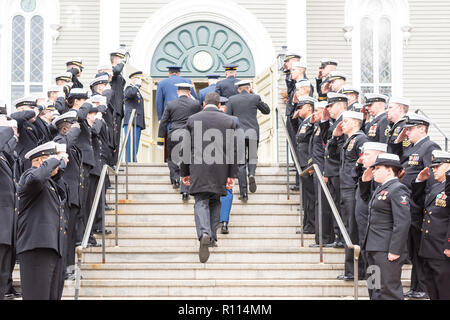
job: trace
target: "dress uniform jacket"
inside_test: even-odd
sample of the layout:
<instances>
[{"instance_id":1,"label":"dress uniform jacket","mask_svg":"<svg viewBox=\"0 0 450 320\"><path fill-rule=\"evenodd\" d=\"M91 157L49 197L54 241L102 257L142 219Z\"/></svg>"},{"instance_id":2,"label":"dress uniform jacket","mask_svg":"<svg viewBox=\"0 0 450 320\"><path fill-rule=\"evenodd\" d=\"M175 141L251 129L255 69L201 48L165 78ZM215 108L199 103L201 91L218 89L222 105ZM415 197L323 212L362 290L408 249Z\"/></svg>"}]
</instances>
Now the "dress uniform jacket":
<instances>
[{"instance_id":1,"label":"dress uniform jacket","mask_svg":"<svg viewBox=\"0 0 450 320\"><path fill-rule=\"evenodd\" d=\"M105 124L103 120L98 119L97 118L91 128L92 136L92 144L95 166L91 169L90 173L91 175L100 176L101 174L103 164L101 155L102 153L103 145L102 147L102 142L100 137L102 129L103 128Z\"/></svg>"},{"instance_id":2,"label":"dress uniform jacket","mask_svg":"<svg viewBox=\"0 0 450 320\"><path fill-rule=\"evenodd\" d=\"M371 142L387 143L387 141L389 134L389 122L386 116L386 113L382 113L376 117L370 122L366 123L365 130L365 132Z\"/></svg>"},{"instance_id":3,"label":"dress uniform jacket","mask_svg":"<svg viewBox=\"0 0 450 320\"><path fill-rule=\"evenodd\" d=\"M320 134L324 143L326 143L325 151L324 174L325 177L330 177L339 176L341 155L342 148L346 140L346 136L334 137L333 132L337 126L342 120L342 115L332 123L329 121L322 122L319 124L320 128Z\"/></svg>"},{"instance_id":4,"label":"dress uniform jacket","mask_svg":"<svg viewBox=\"0 0 450 320\"><path fill-rule=\"evenodd\" d=\"M161 120L163 114L166 107L169 102L177 99L178 97L176 84L181 83L188 83L192 84L191 80L175 75L171 75L171 76L165 79L158 83L156 95L156 100L158 120ZM193 88L191 88L191 96L197 99L197 94Z\"/></svg>"},{"instance_id":5,"label":"dress uniform jacket","mask_svg":"<svg viewBox=\"0 0 450 320\"><path fill-rule=\"evenodd\" d=\"M311 155L311 159L312 163L317 164L323 173L325 158L324 160L325 152L325 148L326 144L323 141L320 133L321 133L320 127L318 123L317 123L315 124L314 125L314 129L310 142L309 150L310 150L309 154Z\"/></svg>"},{"instance_id":6,"label":"dress uniform jacket","mask_svg":"<svg viewBox=\"0 0 450 320\"><path fill-rule=\"evenodd\" d=\"M234 95L238 95L238 88L235 84L240 81L240 80L232 76L231 76L227 78L218 82L217 82L215 91L221 96L224 97L229 98Z\"/></svg>"},{"instance_id":7,"label":"dress uniform jacket","mask_svg":"<svg viewBox=\"0 0 450 320\"><path fill-rule=\"evenodd\" d=\"M184 128L189 117L203 110L198 101L194 100L187 96L181 96L176 100L174 100L168 103L160 122L158 133L158 138L164 138L169 124L170 122L170 130L169 134L180 128Z\"/></svg>"},{"instance_id":8,"label":"dress uniform jacket","mask_svg":"<svg viewBox=\"0 0 450 320\"><path fill-rule=\"evenodd\" d=\"M444 255L444 249L450 249L450 202L448 197L450 194L450 190L445 191L445 187L446 181L434 184L431 188L430 192L426 193L426 182L413 182L412 199L423 208L422 236L421 238L419 254L421 257L429 259L448 260L449 258ZM450 181L450 174L446 176Z\"/></svg>"},{"instance_id":9,"label":"dress uniform jacket","mask_svg":"<svg viewBox=\"0 0 450 320\"><path fill-rule=\"evenodd\" d=\"M14 136L14 132L12 128L4 126L0 127L0 150L9 154L12 155L14 151L17 146L18 139Z\"/></svg>"},{"instance_id":10,"label":"dress uniform jacket","mask_svg":"<svg viewBox=\"0 0 450 320\"><path fill-rule=\"evenodd\" d=\"M143 131L146 127L145 123L144 104L144 100L138 88L134 86L128 86L125 90L125 113L123 125L128 125L129 119L134 108L136 111L135 119L133 125L140 127Z\"/></svg>"},{"instance_id":11,"label":"dress uniform jacket","mask_svg":"<svg viewBox=\"0 0 450 320\"><path fill-rule=\"evenodd\" d=\"M367 251L373 251L388 252L393 254L400 255L406 251L407 239L411 221L410 214L410 192L405 186L396 179L392 179L377 188L373 194L369 204L369 213L367 230L364 243L364 249Z\"/></svg>"},{"instance_id":12,"label":"dress uniform jacket","mask_svg":"<svg viewBox=\"0 0 450 320\"><path fill-rule=\"evenodd\" d=\"M77 74L80 72L75 68L73 68L67 71L68 72L72 73L72 80L73 84L72 88L83 88L83 84L80 82L77 76Z\"/></svg>"},{"instance_id":13,"label":"dress uniform jacket","mask_svg":"<svg viewBox=\"0 0 450 320\"><path fill-rule=\"evenodd\" d=\"M55 250L60 256L62 255L64 234L64 224L63 201L65 197L64 193L51 178L51 172L61 164L57 159L48 159L38 168L33 167L24 172L19 182L18 193L19 199L19 212L17 226L17 237L16 252L19 254L29 250L40 248L46 248Z\"/></svg>"},{"instance_id":14,"label":"dress uniform jacket","mask_svg":"<svg viewBox=\"0 0 450 320\"><path fill-rule=\"evenodd\" d=\"M82 163L92 167L96 166L95 165L95 161L92 146L92 139L91 128L87 122L86 117L89 112L90 108L90 104L85 103L87 104L83 104L77 112L78 119L80 126L81 131L78 137L77 146L81 150L82 156Z\"/></svg>"},{"instance_id":15,"label":"dress uniform jacket","mask_svg":"<svg viewBox=\"0 0 450 320\"><path fill-rule=\"evenodd\" d=\"M237 162L235 161L231 164L227 164L226 157L227 150L232 150L231 145L232 141L226 141L226 130L236 130L236 120L225 114L213 105L209 105L202 111L190 117L186 124L186 129L190 132L192 141L191 144L191 164L181 163L180 168L182 177L191 176L190 194L209 193L213 193L222 196L227 196L226 185L227 178L234 178L237 174ZM194 122L199 121L202 123L202 134L211 129L219 130L222 134L224 140L222 145L223 149L223 160L221 164L195 164L194 159L195 152L203 152L210 142L204 140L200 151L195 149L194 140Z\"/></svg>"},{"instance_id":16,"label":"dress uniform jacket","mask_svg":"<svg viewBox=\"0 0 450 320\"><path fill-rule=\"evenodd\" d=\"M19 137L19 141L16 148L16 152L21 159L24 159L26 153L36 147L41 143L39 132L35 125L29 121L31 119L36 116L35 112L31 110L16 112L11 114L11 118L17 121Z\"/></svg>"},{"instance_id":17,"label":"dress uniform jacket","mask_svg":"<svg viewBox=\"0 0 450 320\"><path fill-rule=\"evenodd\" d=\"M124 110L123 106L124 100L124 89L126 82L123 77L121 73L122 73L124 67L124 63L120 63L113 67L113 76L110 84L111 88L114 93L112 97L111 106L112 104L114 112L120 117L124 117Z\"/></svg>"},{"instance_id":18,"label":"dress uniform jacket","mask_svg":"<svg viewBox=\"0 0 450 320\"><path fill-rule=\"evenodd\" d=\"M40 133L40 144L42 144L53 140L53 133L52 133L48 124L38 116L35 121L34 124Z\"/></svg>"},{"instance_id":19,"label":"dress uniform jacket","mask_svg":"<svg viewBox=\"0 0 450 320\"><path fill-rule=\"evenodd\" d=\"M308 166L311 158L310 147L310 142L313 135L315 129L314 125L310 123L311 115L300 123L299 129L296 136L297 148L298 159L301 167L303 168Z\"/></svg>"},{"instance_id":20,"label":"dress uniform jacket","mask_svg":"<svg viewBox=\"0 0 450 320\"><path fill-rule=\"evenodd\" d=\"M202 106L207 94L216 91L216 84L212 84L207 87L203 89L199 90L199 101Z\"/></svg>"},{"instance_id":21,"label":"dress uniform jacket","mask_svg":"<svg viewBox=\"0 0 450 320\"><path fill-rule=\"evenodd\" d=\"M361 155L361 148L368 139L366 135L361 131L359 131L350 137L349 137L343 146L343 151L341 154L342 159L341 160L340 179L341 189L344 188L355 189L357 180L356 165L357 161Z\"/></svg>"},{"instance_id":22,"label":"dress uniform jacket","mask_svg":"<svg viewBox=\"0 0 450 320\"><path fill-rule=\"evenodd\" d=\"M63 97L58 97L56 102L55 103L55 108L59 113L61 115L69 111L70 110L67 105L66 99Z\"/></svg>"},{"instance_id":23,"label":"dress uniform jacket","mask_svg":"<svg viewBox=\"0 0 450 320\"><path fill-rule=\"evenodd\" d=\"M15 232L15 216L17 213L17 207L16 186L14 180L14 165L13 160L9 154L3 151L2 144L0 144L0 190L2 191L2 195L0 198L0 244L13 245ZM11 137L13 134L11 128L7 128L11 130ZM1 133L0 136L4 136Z\"/></svg>"},{"instance_id":24,"label":"dress uniform jacket","mask_svg":"<svg viewBox=\"0 0 450 320\"><path fill-rule=\"evenodd\" d=\"M77 146L78 138L81 132L80 128L73 127L69 131L65 136L60 134L54 138L54 142L61 144L66 144L67 148L67 152L69 156L69 161L64 171L63 177L68 186L69 191L68 194L68 205L73 206L81 207L80 194L81 180L80 176L81 172L82 157L81 150Z\"/></svg>"},{"instance_id":25,"label":"dress uniform jacket","mask_svg":"<svg viewBox=\"0 0 450 320\"><path fill-rule=\"evenodd\" d=\"M257 139L259 142L259 126L257 116L257 112L258 110L265 114L270 114L270 107L260 99L262 98L259 95L251 94L246 91L244 91L239 94L231 97L230 96L227 106L226 114L231 115L238 117L240 126L244 131L251 129L255 130L257 134Z\"/></svg>"}]
</instances>

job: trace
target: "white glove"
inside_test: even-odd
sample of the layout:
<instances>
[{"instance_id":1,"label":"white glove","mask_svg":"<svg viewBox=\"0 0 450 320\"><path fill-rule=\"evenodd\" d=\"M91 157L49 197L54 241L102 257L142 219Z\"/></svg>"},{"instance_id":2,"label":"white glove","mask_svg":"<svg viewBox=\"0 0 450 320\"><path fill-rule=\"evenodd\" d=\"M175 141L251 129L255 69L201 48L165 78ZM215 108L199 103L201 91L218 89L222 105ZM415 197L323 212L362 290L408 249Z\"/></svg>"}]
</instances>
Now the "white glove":
<instances>
[{"instance_id":1,"label":"white glove","mask_svg":"<svg viewBox=\"0 0 450 320\"><path fill-rule=\"evenodd\" d=\"M36 116L38 116L40 114L40 110L36 107L34 107L33 110L34 111Z\"/></svg>"},{"instance_id":2,"label":"white glove","mask_svg":"<svg viewBox=\"0 0 450 320\"><path fill-rule=\"evenodd\" d=\"M136 80L136 84L135 85L141 86L142 84L142 78L141 80L140 78Z\"/></svg>"},{"instance_id":3,"label":"white glove","mask_svg":"<svg viewBox=\"0 0 450 320\"><path fill-rule=\"evenodd\" d=\"M76 123L73 123L71 127L74 128L78 128L79 129L80 128L80 124L78 122L74 122Z\"/></svg>"},{"instance_id":4,"label":"white glove","mask_svg":"<svg viewBox=\"0 0 450 320\"><path fill-rule=\"evenodd\" d=\"M103 118L103 116L101 112L97 112L96 117L95 115L95 119L102 120Z\"/></svg>"},{"instance_id":5,"label":"white glove","mask_svg":"<svg viewBox=\"0 0 450 320\"><path fill-rule=\"evenodd\" d=\"M8 121L8 126L12 128L17 128L17 121L13 119Z\"/></svg>"},{"instance_id":6,"label":"white glove","mask_svg":"<svg viewBox=\"0 0 450 320\"><path fill-rule=\"evenodd\" d=\"M165 149L164 146L165 145L157 145L157 147L158 149L163 151Z\"/></svg>"}]
</instances>

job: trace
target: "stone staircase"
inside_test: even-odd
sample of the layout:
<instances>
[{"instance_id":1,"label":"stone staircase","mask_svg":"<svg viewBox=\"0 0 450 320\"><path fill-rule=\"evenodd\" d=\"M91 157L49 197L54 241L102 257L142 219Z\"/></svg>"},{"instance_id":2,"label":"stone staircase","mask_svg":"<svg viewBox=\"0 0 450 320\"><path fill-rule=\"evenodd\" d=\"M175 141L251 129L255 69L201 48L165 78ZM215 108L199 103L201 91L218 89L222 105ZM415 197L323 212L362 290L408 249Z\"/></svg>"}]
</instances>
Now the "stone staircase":
<instances>
[{"instance_id":1,"label":"stone staircase","mask_svg":"<svg viewBox=\"0 0 450 320\"><path fill-rule=\"evenodd\" d=\"M259 165L256 177L258 192L249 196L249 201L245 204L238 200L239 192L238 185L234 190L234 199L229 226L230 234L226 235L219 234L218 247L210 249L211 255L206 265L199 262L193 210L193 198L187 203L181 202L181 195L170 186L167 166L163 164L138 164L129 166L129 197L126 201L124 171L119 178L119 247L115 247L115 234L107 236L106 264L101 264L101 248L89 248L83 256L82 275L80 299L353 299L353 283L336 280L336 276L343 273L344 249L324 248L324 264L319 264L319 249L307 247L314 242L314 235L305 235L305 246L301 248L300 235L296 234L299 224L299 192L291 194L291 199L287 201L286 180L286 167L277 165ZM64 299L74 299L74 282L65 282ZM114 231L115 211L107 211L106 216L106 227ZM366 281L359 281L359 297L367 299ZM405 291L409 285L410 266L405 266L403 275ZM109 189L106 200L113 206L114 200L114 189ZM291 182L295 181L295 175L291 171Z\"/></svg>"}]
</instances>

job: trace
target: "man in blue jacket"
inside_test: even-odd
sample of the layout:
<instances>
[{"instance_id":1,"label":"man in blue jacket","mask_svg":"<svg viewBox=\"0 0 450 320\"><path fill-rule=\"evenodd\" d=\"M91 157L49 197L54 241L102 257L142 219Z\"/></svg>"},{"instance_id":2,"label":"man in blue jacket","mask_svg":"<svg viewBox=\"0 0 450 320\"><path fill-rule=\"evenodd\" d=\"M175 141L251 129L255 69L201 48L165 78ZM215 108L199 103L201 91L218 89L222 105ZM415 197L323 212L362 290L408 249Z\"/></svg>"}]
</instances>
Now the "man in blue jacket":
<instances>
[{"instance_id":1,"label":"man in blue jacket","mask_svg":"<svg viewBox=\"0 0 450 320\"><path fill-rule=\"evenodd\" d=\"M207 87L203 89L199 90L199 94L200 104L203 105L203 103L207 94L211 92L215 92L216 88L216 85L220 76L221 75L214 74L210 74L212 75L207 75L208 83L208 87Z\"/></svg>"}]
</instances>

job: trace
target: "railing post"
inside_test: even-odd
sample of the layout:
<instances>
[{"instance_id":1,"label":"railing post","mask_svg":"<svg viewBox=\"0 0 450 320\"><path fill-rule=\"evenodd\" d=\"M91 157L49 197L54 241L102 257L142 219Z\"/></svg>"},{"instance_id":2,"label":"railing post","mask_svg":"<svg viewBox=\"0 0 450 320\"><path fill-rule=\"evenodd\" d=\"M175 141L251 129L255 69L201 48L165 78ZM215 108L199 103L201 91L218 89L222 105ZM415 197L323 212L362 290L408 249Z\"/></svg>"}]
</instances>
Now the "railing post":
<instances>
[{"instance_id":1,"label":"railing post","mask_svg":"<svg viewBox=\"0 0 450 320\"><path fill-rule=\"evenodd\" d=\"M319 238L320 258L320 263L322 264L324 263L323 254L323 242L322 217L322 190L321 185L319 180L319 178L316 174L317 178L317 182L318 186L317 185L318 195L318 213L319 233Z\"/></svg>"},{"instance_id":2,"label":"railing post","mask_svg":"<svg viewBox=\"0 0 450 320\"><path fill-rule=\"evenodd\" d=\"M83 248L82 246L78 246L77 248L76 246L77 261L75 273L75 277L76 281L75 286L75 293L74 300L78 300L79 296L80 283L81 273L81 264L82 260Z\"/></svg>"},{"instance_id":3,"label":"railing post","mask_svg":"<svg viewBox=\"0 0 450 320\"><path fill-rule=\"evenodd\" d=\"M105 235L105 210L102 210L102 264L105 264L106 262L106 254ZM100 201L106 201L106 193L105 182L104 180L102 190L102 194L104 194L105 199L100 198Z\"/></svg>"},{"instance_id":4,"label":"railing post","mask_svg":"<svg viewBox=\"0 0 450 320\"><path fill-rule=\"evenodd\" d=\"M115 245L117 248L118 244L118 186L119 188L118 181L118 176L115 172Z\"/></svg>"},{"instance_id":5,"label":"railing post","mask_svg":"<svg viewBox=\"0 0 450 320\"><path fill-rule=\"evenodd\" d=\"M289 144L287 139L286 142L286 160L287 178L287 200L290 200L290 172L289 157L290 153L289 148Z\"/></svg>"},{"instance_id":6,"label":"railing post","mask_svg":"<svg viewBox=\"0 0 450 320\"><path fill-rule=\"evenodd\" d=\"M354 251L354 299L357 300L358 300L358 280L359 270L358 266L360 251L360 246L355 244L353 249Z\"/></svg>"}]
</instances>

